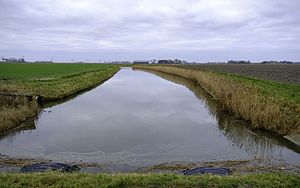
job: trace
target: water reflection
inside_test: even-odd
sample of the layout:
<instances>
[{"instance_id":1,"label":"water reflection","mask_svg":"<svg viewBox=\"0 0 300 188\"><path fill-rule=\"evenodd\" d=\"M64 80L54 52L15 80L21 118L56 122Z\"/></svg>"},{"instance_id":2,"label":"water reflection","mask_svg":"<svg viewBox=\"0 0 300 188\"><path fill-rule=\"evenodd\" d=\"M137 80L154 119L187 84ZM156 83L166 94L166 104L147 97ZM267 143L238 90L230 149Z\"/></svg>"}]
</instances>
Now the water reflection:
<instances>
[{"instance_id":1,"label":"water reflection","mask_svg":"<svg viewBox=\"0 0 300 188\"><path fill-rule=\"evenodd\" d=\"M52 159L62 161L75 161L96 162L121 166L143 166L165 162L184 161L236 160L253 158L254 156L261 155L267 159L273 157L293 162L299 162L299 149L282 138L255 131L248 129L249 125L243 121L236 119L220 109L218 103L214 100L196 84L184 79L168 75L156 73L158 76L142 71L133 71L129 69L122 69L112 78L100 86L66 102L44 109L36 123L36 129L29 131L20 131L14 136L7 137L3 136L0 140L0 149L1 153L12 156L33 157Z\"/></svg>"},{"instance_id":2,"label":"water reflection","mask_svg":"<svg viewBox=\"0 0 300 188\"><path fill-rule=\"evenodd\" d=\"M35 119L34 118L30 118L32 119L27 120L17 127L10 130L2 134L0 134L0 142L3 139L5 139L9 141L9 142L13 142L16 137L24 132L30 132L36 129L35 123Z\"/></svg>"},{"instance_id":3,"label":"water reflection","mask_svg":"<svg viewBox=\"0 0 300 188\"><path fill-rule=\"evenodd\" d=\"M278 151L282 148L287 148L297 153L300 153L300 147L292 142L284 138L270 133L266 131L256 130L251 130L249 123L242 120L236 118L232 115L223 110L221 106L200 86L196 83L192 81L176 76L171 75L156 71L145 70L160 77L170 81L184 86L194 93L196 97L205 102L207 110L218 120L218 125L219 129L226 137L229 140L236 146L241 149L247 152L261 156L266 159L272 158L274 151Z\"/></svg>"}]
</instances>

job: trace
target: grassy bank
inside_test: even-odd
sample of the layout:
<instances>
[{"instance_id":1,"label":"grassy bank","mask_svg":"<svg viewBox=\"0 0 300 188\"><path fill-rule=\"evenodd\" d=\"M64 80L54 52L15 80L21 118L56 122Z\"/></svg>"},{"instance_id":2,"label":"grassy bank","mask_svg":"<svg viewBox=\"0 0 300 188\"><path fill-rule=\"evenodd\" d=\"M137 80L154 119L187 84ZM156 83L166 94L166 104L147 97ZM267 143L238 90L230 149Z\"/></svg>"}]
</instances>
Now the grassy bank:
<instances>
[{"instance_id":1,"label":"grassy bank","mask_svg":"<svg viewBox=\"0 0 300 188\"><path fill-rule=\"evenodd\" d=\"M39 106L37 102L35 101L30 101L25 97L7 97L2 96L1 98L0 96L0 133L6 132L7 131L15 127L15 126L20 124L30 118L32 118L38 114L39 110Z\"/></svg>"},{"instance_id":2,"label":"grassy bank","mask_svg":"<svg viewBox=\"0 0 300 188\"><path fill-rule=\"evenodd\" d=\"M111 65L95 64L0 64L0 92L5 93L12 93L42 96L45 100L56 100L73 94L80 91L94 86L106 80L115 74L119 69L119 67Z\"/></svg>"},{"instance_id":3,"label":"grassy bank","mask_svg":"<svg viewBox=\"0 0 300 188\"><path fill-rule=\"evenodd\" d=\"M269 81L255 79L243 76L213 72L214 71L187 68L183 68L171 66L135 66L138 68L159 71L164 73L176 75L193 81L201 85L204 89L218 100L223 107L239 115L244 119L250 122L254 128L265 129L282 135L299 134L300 122L300 86L296 85L286 84Z\"/></svg>"},{"instance_id":4,"label":"grassy bank","mask_svg":"<svg viewBox=\"0 0 300 188\"><path fill-rule=\"evenodd\" d=\"M5 63L0 65L0 93L5 94L13 94L35 96L37 95L42 97L45 101L54 100L58 100L95 86L103 82L111 77L119 70L119 66L96 64L14 64ZM0 121L0 132L3 132L18 125L27 119L36 115L39 107L36 101L26 101L26 96L21 100L17 97L13 103L3 99L0 104L0 112L1 116Z\"/></svg>"},{"instance_id":5,"label":"grassy bank","mask_svg":"<svg viewBox=\"0 0 300 188\"><path fill-rule=\"evenodd\" d=\"M107 174L82 174L78 173L72 174L50 172L48 173L22 174L0 174L0 187L4 188L31 187L60 187L58 188L69 187L300 187L300 180L299 176L282 174L259 174L241 175L223 176L225 177L211 175L195 176L188 176L169 174L115 174L111 175Z\"/></svg>"}]
</instances>

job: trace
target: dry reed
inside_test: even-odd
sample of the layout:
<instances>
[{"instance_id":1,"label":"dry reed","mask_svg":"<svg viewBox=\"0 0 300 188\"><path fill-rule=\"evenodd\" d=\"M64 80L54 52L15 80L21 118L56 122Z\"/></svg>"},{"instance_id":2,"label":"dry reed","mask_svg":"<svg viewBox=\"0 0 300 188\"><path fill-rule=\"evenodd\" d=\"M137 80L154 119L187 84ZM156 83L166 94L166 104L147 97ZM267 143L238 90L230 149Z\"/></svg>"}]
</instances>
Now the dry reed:
<instances>
[{"instance_id":1,"label":"dry reed","mask_svg":"<svg viewBox=\"0 0 300 188\"><path fill-rule=\"evenodd\" d=\"M182 77L196 82L204 88L209 93L218 100L223 107L232 112L239 115L244 119L250 122L254 128L261 129L265 129L283 135L291 134L299 131L300 123L300 110L299 105L290 103L291 104L282 103L280 99L276 97L263 95L258 87L253 86L238 80L232 79L228 76L218 73L210 71L195 70L166 66L137 66L136 68L152 70L174 75Z\"/></svg>"},{"instance_id":2,"label":"dry reed","mask_svg":"<svg viewBox=\"0 0 300 188\"><path fill-rule=\"evenodd\" d=\"M37 101L33 100L34 101L30 101L25 97L6 97L2 96L1 98L0 96L0 133L3 133L17 126L23 122L30 118L32 118L38 114L39 108Z\"/></svg>"}]
</instances>

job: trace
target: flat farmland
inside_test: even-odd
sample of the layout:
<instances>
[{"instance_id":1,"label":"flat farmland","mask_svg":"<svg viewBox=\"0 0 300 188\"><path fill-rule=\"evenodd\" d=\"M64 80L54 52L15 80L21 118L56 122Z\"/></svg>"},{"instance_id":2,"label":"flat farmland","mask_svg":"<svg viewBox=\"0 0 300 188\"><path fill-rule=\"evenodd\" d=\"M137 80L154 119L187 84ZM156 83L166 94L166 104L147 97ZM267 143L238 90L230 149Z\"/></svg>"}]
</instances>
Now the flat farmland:
<instances>
[{"instance_id":1,"label":"flat farmland","mask_svg":"<svg viewBox=\"0 0 300 188\"><path fill-rule=\"evenodd\" d=\"M14 79L23 80L46 79L54 79L66 76L79 74L92 71L99 71L114 67L113 65L101 64L92 64L58 63L23 63L25 64L17 63L0 63L0 79L4 80L9 79L7 80Z\"/></svg>"},{"instance_id":2,"label":"flat farmland","mask_svg":"<svg viewBox=\"0 0 300 188\"><path fill-rule=\"evenodd\" d=\"M94 86L104 81L114 75L119 70L118 66L103 64L72 64L62 63L40 64L36 63L28 64L4 63L0 65L0 93L5 93L14 94L14 93L26 95L38 95L48 100L57 100Z\"/></svg>"},{"instance_id":3,"label":"flat farmland","mask_svg":"<svg viewBox=\"0 0 300 188\"><path fill-rule=\"evenodd\" d=\"M300 64L273 64L275 65L269 64L245 64L241 65L227 64L203 64L199 65L182 65L182 67L190 69L196 69L209 70L219 72L228 73L246 76L252 77L260 79L276 81L285 83L296 84L300 84Z\"/></svg>"}]
</instances>

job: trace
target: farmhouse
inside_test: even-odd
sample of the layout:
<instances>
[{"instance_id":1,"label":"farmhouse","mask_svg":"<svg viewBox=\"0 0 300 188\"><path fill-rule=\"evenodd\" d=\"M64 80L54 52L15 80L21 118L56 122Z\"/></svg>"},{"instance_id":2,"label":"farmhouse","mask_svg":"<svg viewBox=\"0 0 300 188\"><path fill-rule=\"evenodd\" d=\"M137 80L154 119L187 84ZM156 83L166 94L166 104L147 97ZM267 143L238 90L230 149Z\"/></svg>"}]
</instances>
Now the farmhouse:
<instances>
[{"instance_id":1,"label":"farmhouse","mask_svg":"<svg viewBox=\"0 0 300 188\"><path fill-rule=\"evenodd\" d=\"M10 58L2 58L1 62L5 62L16 63L17 62L18 63L22 63L26 62L24 58L16 58L12 57Z\"/></svg>"},{"instance_id":2,"label":"farmhouse","mask_svg":"<svg viewBox=\"0 0 300 188\"><path fill-rule=\"evenodd\" d=\"M261 64L291 64L294 62L288 61L265 61L261 62Z\"/></svg>"}]
</instances>

